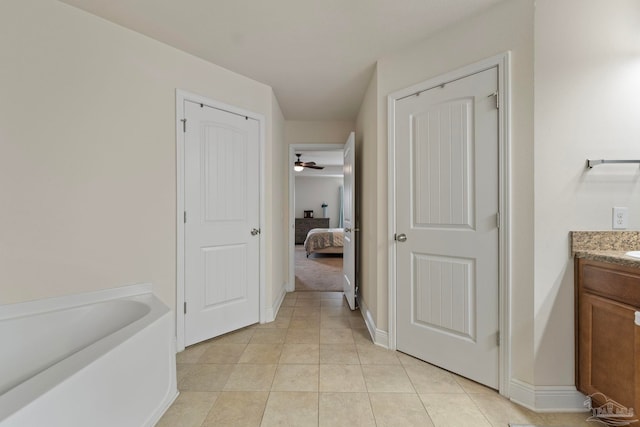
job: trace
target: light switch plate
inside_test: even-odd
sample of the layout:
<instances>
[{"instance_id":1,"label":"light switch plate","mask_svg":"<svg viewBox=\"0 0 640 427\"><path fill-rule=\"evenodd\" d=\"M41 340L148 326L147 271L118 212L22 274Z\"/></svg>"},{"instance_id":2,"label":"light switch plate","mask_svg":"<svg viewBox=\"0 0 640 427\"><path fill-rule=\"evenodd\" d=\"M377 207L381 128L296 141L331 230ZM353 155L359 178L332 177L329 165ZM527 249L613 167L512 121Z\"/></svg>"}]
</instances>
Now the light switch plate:
<instances>
[{"instance_id":1,"label":"light switch plate","mask_svg":"<svg viewBox=\"0 0 640 427\"><path fill-rule=\"evenodd\" d=\"M614 207L613 210L612 221L612 225L613 229L628 229L628 207Z\"/></svg>"}]
</instances>

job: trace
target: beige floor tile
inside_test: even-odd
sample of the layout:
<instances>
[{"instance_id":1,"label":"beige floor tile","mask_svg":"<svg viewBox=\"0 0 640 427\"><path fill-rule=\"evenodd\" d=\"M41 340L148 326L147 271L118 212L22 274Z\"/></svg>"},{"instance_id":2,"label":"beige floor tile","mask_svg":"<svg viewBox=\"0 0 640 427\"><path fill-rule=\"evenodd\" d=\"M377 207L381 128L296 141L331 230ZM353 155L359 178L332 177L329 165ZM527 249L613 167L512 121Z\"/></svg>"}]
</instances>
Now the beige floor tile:
<instances>
[{"instance_id":1,"label":"beige floor tile","mask_svg":"<svg viewBox=\"0 0 640 427\"><path fill-rule=\"evenodd\" d=\"M276 369L276 365L260 364L237 364L231 373L224 387L224 391L269 391L272 385Z\"/></svg>"},{"instance_id":2,"label":"beige floor tile","mask_svg":"<svg viewBox=\"0 0 640 427\"><path fill-rule=\"evenodd\" d=\"M298 298L295 303L295 307L320 307L321 303L321 299L309 298Z\"/></svg>"},{"instance_id":3,"label":"beige floor tile","mask_svg":"<svg viewBox=\"0 0 640 427\"><path fill-rule=\"evenodd\" d=\"M319 344L284 344L279 361L280 364L319 364Z\"/></svg>"},{"instance_id":4,"label":"beige floor tile","mask_svg":"<svg viewBox=\"0 0 640 427\"><path fill-rule=\"evenodd\" d=\"M404 367L400 365L362 365L363 374L368 392L396 392L415 393L415 390L405 371Z\"/></svg>"},{"instance_id":5,"label":"beige floor tile","mask_svg":"<svg viewBox=\"0 0 640 427\"><path fill-rule=\"evenodd\" d=\"M457 383L461 386L464 391L469 394L477 394L477 393L493 395L498 395L498 392L495 390L473 381L463 377L453 374L452 374Z\"/></svg>"},{"instance_id":6,"label":"beige floor tile","mask_svg":"<svg viewBox=\"0 0 640 427\"><path fill-rule=\"evenodd\" d=\"M597 427L601 424L593 422L588 422L587 419L592 415L588 412L581 412L579 413L545 413L539 414L543 421L542 425L550 427Z\"/></svg>"},{"instance_id":7,"label":"beige floor tile","mask_svg":"<svg viewBox=\"0 0 640 427\"><path fill-rule=\"evenodd\" d=\"M320 313L320 307L295 307L292 313L292 318L296 319L303 318L312 318L319 319Z\"/></svg>"},{"instance_id":8,"label":"beige floor tile","mask_svg":"<svg viewBox=\"0 0 640 427\"><path fill-rule=\"evenodd\" d=\"M329 306L327 307L321 307L320 311L321 317L328 317L339 316L350 317L350 310L344 307Z\"/></svg>"},{"instance_id":9,"label":"beige floor tile","mask_svg":"<svg viewBox=\"0 0 640 427\"><path fill-rule=\"evenodd\" d=\"M298 313L294 312L292 316L291 315L291 320L307 320L320 323L320 313L318 312L305 313L304 310L306 310L304 307L302 312ZM297 307L296 310L298 310Z\"/></svg>"},{"instance_id":10,"label":"beige floor tile","mask_svg":"<svg viewBox=\"0 0 640 427\"><path fill-rule=\"evenodd\" d=\"M302 329L319 328L320 326L320 320L313 318L298 318L296 319L292 319L289 326L290 329L295 329L304 328Z\"/></svg>"},{"instance_id":11,"label":"beige floor tile","mask_svg":"<svg viewBox=\"0 0 640 427\"><path fill-rule=\"evenodd\" d=\"M360 364L360 360L354 344L320 344L320 364Z\"/></svg>"},{"instance_id":12,"label":"beige floor tile","mask_svg":"<svg viewBox=\"0 0 640 427\"><path fill-rule=\"evenodd\" d=\"M280 344L284 343L286 334L287 334L287 329L260 329L255 331L255 332L249 343L252 344Z\"/></svg>"},{"instance_id":13,"label":"beige floor tile","mask_svg":"<svg viewBox=\"0 0 640 427\"><path fill-rule=\"evenodd\" d=\"M347 307L346 301L342 299L325 299L321 300L321 307Z\"/></svg>"},{"instance_id":14,"label":"beige floor tile","mask_svg":"<svg viewBox=\"0 0 640 427\"><path fill-rule=\"evenodd\" d=\"M256 330L256 325L229 333L216 338L210 341L211 343L238 344L244 344L248 343Z\"/></svg>"},{"instance_id":15,"label":"beige floor tile","mask_svg":"<svg viewBox=\"0 0 640 427\"><path fill-rule=\"evenodd\" d=\"M278 363L282 350L283 344L248 344L239 359L238 363L245 364L243 363L258 364L274 364Z\"/></svg>"},{"instance_id":16,"label":"beige floor tile","mask_svg":"<svg viewBox=\"0 0 640 427\"><path fill-rule=\"evenodd\" d=\"M298 344L318 344L320 339L320 330L315 328L305 329L304 327L299 329L289 329L285 339L285 343Z\"/></svg>"},{"instance_id":17,"label":"beige floor tile","mask_svg":"<svg viewBox=\"0 0 640 427\"><path fill-rule=\"evenodd\" d=\"M426 362L399 351L395 353L397 354L398 358L403 366L423 366Z\"/></svg>"},{"instance_id":18,"label":"beige floor tile","mask_svg":"<svg viewBox=\"0 0 640 427\"><path fill-rule=\"evenodd\" d=\"M361 364L380 364L387 365L396 364L400 365L400 362L395 351L388 350L376 345L366 344L360 344L356 343L356 346Z\"/></svg>"},{"instance_id":19,"label":"beige floor tile","mask_svg":"<svg viewBox=\"0 0 640 427\"><path fill-rule=\"evenodd\" d=\"M360 365L333 365L320 365L319 380L319 390L322 392L365 392L367 391Z\"/></svg>"},{"instance_id":20,"label":"beige floor tile","mask_svg":"<svg viewBox=\"0 0 640 427\"><path fill-rule=\"evenodd\" d=\"M322 317L320 321L320 329L344 329L351 330L351 325L348 317L342 316L334 316L330 317Z\"/></svg>"},{"instance_id":21,"label":"beige floor tile","mask_svg":"<svg viewBox=\"0 0 640 427\"><path fill-rule=\"evenodd\" d=\"M269 393L265 392L222 392L216 401L204 422L203 427L259 427L265 408Z\"/></svg>"},{"instance_id":22,"label":"beige floor tile","mask_svg":"<svg viewBox=\"0 0 640 427\"><path fill-rule=\"evenodd\" d=\"M540 424L544 421L539 415L521 406L515 404L503 397L498 395L478 394L469 395L492 425L508 425L509 423L528 424Z\"/></svg>"},{"instance_id":23,"label":"beige floor tile","mask_svg":"<svg viewBox=\"0 0 640 427\"><path fill-rule=\"evenodd\" d=\"M350 325L352 329L363 329L367 327L365 322L363 318L360 316L350 316L349 319Z\"/></svg>"},{"instance_id":24,"label":"beige floor tile","mask_svg":"<svg viewBox=\"0 0 640 427\"><path fill-rule=\"evenodd\" d=\"M588 414L537 414L513 404L491 389L402 353L387 350L373 343L359 311L351 311L346 307L342 293L329 294L323 293L292 293L287 295L275 321L267 324L255 325L191 346L176 356L178 385L182 393L159 423L159 427L234 426L306 426L407 426L506 427L508 422L527 423L548 427L573 427L594 425L586 422Z\"/></svg>"},{"instance_id":25,"label":"beige floor tile","mask_svg":"<svg viewBox=\"0 0 640 427\"><path fill-rule=\"evenodd\" d=\"M340 299L340 301L343 297L343 293L341 292L322 292L321 297L321 299L325 300L326 299Z\"/></svg>"},{"instance_id":26,"label":"beige floor tile","mask_svg":"<svg viewBox=\"0 0 640 427\"><path fill-rule=\"evenodd\" d=\"M156 427L200 427L220 393L216 392L186 392L181 393L169 409L165 413L156 425Z\"/></svg>"},{"instance_id":27,"label":"beige floor tile","mask_svg":"<svg viewBox=\"0 0 640 427\"><path fill-rule=\"evenodd\" d=\"M432 427L433 424L426 411L418 395L411 393L370 393L369 395L377 427Z\"/></svg>"},{"instance_id":28,"label":"beige floor tile","mask_svg":"<svg viewBox=\"0 0 640 427\"><path fill-rule=\"evenodd\" d=\"M229 364L199 364L195 365L190 365L192 369L189 370L178 383L179 389L183 391L222 391L231 374L234 369L235 365Z\"/></svg>"},{"instance_id":29,"label":"beige floor tile","mask_svg":"<svg viewBox=\"0 0 640 427\"><path fill-rule=\"evenodd\" d=\"M316 427L318 424L318 393L312 392L271 392L268 399L262 422L261 427L279 427L283 426L300 427Z\"/></svg>"},{"instance_id":30,"label":"beige floor tile","mask_svg":"<svg viewBox=\"0 0 640 427\"><path fill-rule=\"evenodd\" d=\"M289 318L293 315L294 307L280 307L280 309L279 309L276 317L279 318Z\"/></svg>"},{"instance_id":31,"label":"beige floor tile","mask_svg":"<svg viewBox=\"0 0 640 427\"><path fill-rule=\"evenodd\" d=\"M281 305L281 309L283 307L295 307L297 298L286 298L286 296Z\"/></svg>"},{"instance_id":32,"label":"beige floor tile","mask_svg":"<svg viewBox=\"0 0 640 427\"><path fill-rule=\"evenodd\" d=\"M464 394L419 394L420 397L435 427L492 427L489 422L468 395Z\"/></svg>"},{"instance_id":33,"label":"beige floor tile","mask_svg":"<svg viewBox=\"0 0 640 427\"><path fill-rule=\"evenodd\" d=\"M176 354L176 362L180 364L197 363L201 356L203 355L210 345L209 343L205 344L206 345L200 344L188 347L183 351Z\"/></svg>"},{"instance_id":34,"label":"beige floor tile","mask_svg":"<svg viewBox=\"0 0 640 427\"><path fill-rule=\"evenodd\" d=\"M318 392L319 365L287 364L282 364L277 366L276 372L272 387L272 391L297 391Z\"/></svg>"},{"instance_id":35,"label":"beige floor tile","mask_svg":"<svg viewBox=\"0 0 640 427\"><path fill-rule=\"evenodd\" d=\"M419 365L411 365L405 366L406 372L415 388L418 393L464 393L464 391L451 373L426 363L422 363Z\"/></svg>"},{"instance_id":36,"label":"beige floor tile","mask_svg":"<svg viewBox=\"0 0 640 427\"><path fill-rule=\"evenodd\" d=\"M320 328L320 344L355 344L352 332L350 329L326 329Z\"/></svg>"},{"instance_id":37,"label":"beige floor tile","mask_svg":"<svg viewBox=\"0 0 640 427\"><path fill-rule=\"evenodd\" d=\"M287 317L285 318L276 318L274 321L262 324L257 325L255 329L285 329L289 327L290 325L291 319Z\"/></svg>"},{"instance_id":38,"label":"beige floor tile","mask_svg":"<svg viewBox=\"0 0 640 427\"><path fill-rule=\"evenodd\" d=\"M245 349L246 344L211 344L198 361L198 363L232 364L237 363Z\"/></svg>"},{"instance_id":39,"label":"beige floor tile","mask_svg":"<svg viewBox=\"0 0 640 427\"><path fill-rule=\"evenodd\" d=\"M319 400L319 427L371 427L376 425L369 399L368 393L320 393Z\"/></svg>"},{"instance_id":40,"label":"beige floor tile","mask_svg":"<svg viewBox=\"0 0 640 427\"><path fill-rule=\"evenodd\" d=\"M176 379L179 386L181 382L183 378L184 378L191 372L195 369L197 369L198 365L192 364L177 364L176 367Z\"/></svg>"},{"instance_id":41,"label":"beige floor tile","mask_svg":"<svg viewBox=\"0 0 640 427\"><path fill-rule=\"evenodd\" d=\"M352 329L352 333L356 344L364 344L373 345L372 339L370 334L369 333L368 329Z\"/></svg>"},{"instance_id":42,"label":"beige floor tile","mask_svg":"<svg viewBox=\"0 0 640 427\"><path fill-rule=\"evenodd\" d=\"M313 299L318 300L322 299L322 293L324 292L305 291L303 292L296 292L297 298L300 299Z\"/></svg>"}]
</instances>

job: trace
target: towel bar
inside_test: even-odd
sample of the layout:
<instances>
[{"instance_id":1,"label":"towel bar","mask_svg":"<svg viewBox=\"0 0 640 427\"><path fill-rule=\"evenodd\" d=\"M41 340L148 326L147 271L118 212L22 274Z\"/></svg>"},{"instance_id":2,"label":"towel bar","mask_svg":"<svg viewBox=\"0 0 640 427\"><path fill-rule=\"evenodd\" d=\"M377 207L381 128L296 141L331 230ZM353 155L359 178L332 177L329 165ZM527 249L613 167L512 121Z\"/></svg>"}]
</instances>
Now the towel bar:
<instances>
[{"instance_id":1,"label":"towel bar","mask_svg":"<svg viewBox=\"0 0 640 427\"><path fill-rule=\"evenodd\" d=\"M606 160L602 159L598 160L593 160L587 159L587 168L590 169L594 167L595 166L603 164L640 164L640 160Z\"/></svg>"}]
</instances>

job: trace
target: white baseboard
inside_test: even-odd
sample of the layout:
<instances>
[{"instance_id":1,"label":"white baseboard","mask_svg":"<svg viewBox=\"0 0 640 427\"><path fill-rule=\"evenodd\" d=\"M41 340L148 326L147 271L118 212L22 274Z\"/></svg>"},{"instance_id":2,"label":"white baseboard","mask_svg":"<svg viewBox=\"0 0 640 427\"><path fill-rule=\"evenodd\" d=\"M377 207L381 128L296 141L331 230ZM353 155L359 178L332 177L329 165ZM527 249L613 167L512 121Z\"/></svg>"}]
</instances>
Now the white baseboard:
<instances>
[{"instance_id":1,"label":"white baseboard","mask_svg":"<svg viewBox=\"0 0 640 427\"><path fill-rule=\"evenodd\" d=\"M282 283L284 284L281 286L279 294L277 298L274 302L272 306L267 308L265 315L265 322L268 323L274 321L280 308L283 301L286 295L287 284Z\"/></svg>"},{"instance_id":2,"label":"white baseboard","mask_svg":"<svg viewBox=\"0 0 640 427\"><path fill-rule=\"evenodd\" d=\"M359 297L358 300L360 306L360 310L363 317L369 333L374 343L375 344L385 348L389 348L389 339L388 332L383 330L377 329L371 313L368 308L364 300Z\"/></svg>"},{"instance_id":3,"label":"white baseboard","mask_svg":"<svg viewBox=\"0 0 640 427\"><path fill-rule=\"evenodd\" d=\"M525 382L513 378L510 383L510 389L509 393L511 401L537 412L583 412L587 410L584 404L586 397L573 386L535 386Z\"/></svg>"}]
</instances>

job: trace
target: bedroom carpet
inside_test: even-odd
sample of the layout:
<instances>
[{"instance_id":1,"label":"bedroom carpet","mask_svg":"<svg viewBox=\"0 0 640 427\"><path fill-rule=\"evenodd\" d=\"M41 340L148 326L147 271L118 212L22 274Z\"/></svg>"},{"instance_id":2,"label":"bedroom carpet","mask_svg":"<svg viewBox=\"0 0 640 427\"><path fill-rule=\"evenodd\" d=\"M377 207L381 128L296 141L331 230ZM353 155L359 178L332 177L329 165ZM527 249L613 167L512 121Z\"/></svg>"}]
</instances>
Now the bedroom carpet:
<instances>
[{"instance_id":1,"label":"bedroom carpet","mask_svg":"<svg viewBox=\"0 0 640 427\"><path fill-rule=\"evenodd\" d=\"M303 247L297 245L295 249L295 291L342 291L343 287L342 282L342 276L343 260L342 256L331 254L313 254L306 258L306 253Z\"/></svg>"}]
</instances>

